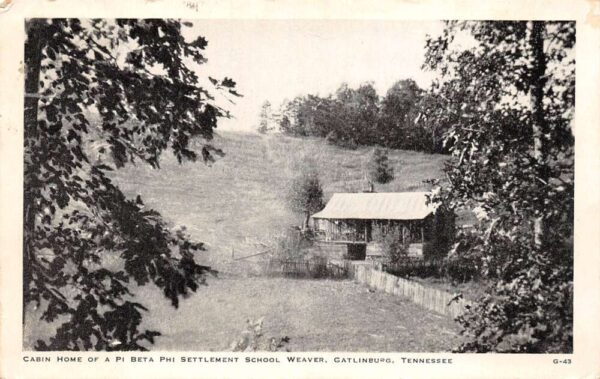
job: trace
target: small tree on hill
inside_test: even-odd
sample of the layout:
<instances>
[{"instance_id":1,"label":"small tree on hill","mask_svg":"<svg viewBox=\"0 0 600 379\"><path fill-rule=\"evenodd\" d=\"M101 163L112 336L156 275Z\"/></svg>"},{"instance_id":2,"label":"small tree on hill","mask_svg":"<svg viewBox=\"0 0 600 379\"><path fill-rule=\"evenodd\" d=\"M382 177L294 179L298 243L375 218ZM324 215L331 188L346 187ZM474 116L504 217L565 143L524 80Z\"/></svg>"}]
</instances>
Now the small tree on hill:
<instances>
[{"instance_id":1,"label":"small tree on hill","mask_svg":"<svg viewBox=\"0 0 600 379\"><path fill-rule=\"evenodd\" d=\"M394 179L394 171L392 166L390 166L387 151L382 149L376 148L373 152L369 162L368 172L370 180L383 184L388 183Z\"/></svg>"},{"instance_id":2,"label":"small tree on hill","mask_svg":"<svg viewBox=\"0 0 600 379\"><path fill-rule=\"evenodd\" d=\"M262 134L266 134L272 129L269 124L271 123L272 119L272 110L270 101L265 101L261 107L261 110L259 116L259 123L258 132Z\"/></svg>"},{"instance_id":3,"label":"small tree on hill","mask_svg":"<svg viewBox=\"0 0 600 379\"><path fill-rule=\"evenodd\" d=\"M313 168L302 172L292 181L288 191L288 202L292 210L299 213L303 213L305 217L303 224L303 229L307 229L310 217L310 215L322 209L324 205L323 202L323 191L317 172Z\"/></svg>"}]
</instances>

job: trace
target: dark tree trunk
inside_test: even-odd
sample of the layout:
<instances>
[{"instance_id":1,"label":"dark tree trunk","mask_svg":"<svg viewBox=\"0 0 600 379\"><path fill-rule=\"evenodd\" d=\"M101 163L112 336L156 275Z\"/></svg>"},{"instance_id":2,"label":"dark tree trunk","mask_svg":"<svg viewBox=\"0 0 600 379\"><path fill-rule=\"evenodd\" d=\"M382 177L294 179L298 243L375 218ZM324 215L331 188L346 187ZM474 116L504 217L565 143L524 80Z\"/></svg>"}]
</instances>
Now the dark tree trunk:
<instances>
[{"instance_id":1,"label":"dark tree trunk","mask_svg":"<svg viewBox=\"0 0 600 379\"><path fill-rule=\"evenodd\" d=\"M25 309L30 289L29 285L32 277L31 268L35 258L34 243L36 208L35 200L38 189L37 163L33 161L33 152L39 143L37 124L39 100L39 79L40 75L43 43L43 21L34 19L26 22L27 39L25 43L24 59L25 67L25 90L24 113L24 181L23 198L24 206L23 223L23 309L22 322L25 323Z\"/></svg>"},{"instance_id":2,"label":"dark tree trunk","mask_svg":"<svg viewBox=\"0 0 600 379\"><path fill-rule=\"evenodd\" d=\"M540 21L533 21L528 24L530 33L529 42L533 57L532 65L533 64L531 80L530 98L532 111L532 126L533 136L534 156L537 161L539 169L537 175L542 182L547 183L549 175L547 168L547 145L544 140L544 136L547 132L547 124L545 118L543 106L546 66L546 60L544 52L544 22ZM537 248L544 248L546 237L546 227L543 216L539 215L534 221L534 242Z\"/></svg>"}]
</instances>

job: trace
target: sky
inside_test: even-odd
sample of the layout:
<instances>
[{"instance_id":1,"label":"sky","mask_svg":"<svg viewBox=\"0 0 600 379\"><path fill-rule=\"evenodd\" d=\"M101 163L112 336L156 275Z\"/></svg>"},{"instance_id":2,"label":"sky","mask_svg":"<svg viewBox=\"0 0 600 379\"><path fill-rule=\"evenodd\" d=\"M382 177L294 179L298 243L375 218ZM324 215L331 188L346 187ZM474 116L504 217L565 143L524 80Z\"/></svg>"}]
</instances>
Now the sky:
<instances>
[{"instance_id":1,"label":"sky","mask_svg":"<svg viewBox=\"0 0 600 379\"><path fill-rule=\"evenodd\" d=\"M235 118L219 120L219 130L254 130L257 126L260 107L267 99L277 109L284 99L292 99L298 95L313 94L328 95L345 82L353 88L364 82L371 81L381 97L398 80L412 78L422 87L428 87L433 77L433 73L422 70L426 34L437 35L442 29L442 24L436 21L300 20L195 20L192 28L186 31L186 37L201 35L207 39L206 57L209 61L200 67L198 72L201 77L211 76L216 78L231 77L237 84L237 89L244 97L234 98L235 104L219 98L219 104L229 110Z\"/></svg>"}]
</instances>

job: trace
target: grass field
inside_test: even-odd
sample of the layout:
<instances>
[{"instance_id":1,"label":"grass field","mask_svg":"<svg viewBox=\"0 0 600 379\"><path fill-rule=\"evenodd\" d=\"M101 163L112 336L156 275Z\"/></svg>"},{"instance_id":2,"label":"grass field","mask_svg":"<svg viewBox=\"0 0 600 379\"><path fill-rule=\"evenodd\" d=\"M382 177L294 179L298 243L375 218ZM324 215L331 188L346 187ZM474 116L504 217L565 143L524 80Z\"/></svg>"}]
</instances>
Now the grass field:
<instances>
[{"instance_id":1,"label":"grass field","mask_svg":"<svg viewBox=\"0 0 600 379\"><path fill-rule=\"evenodd\" d=\"M194 239L206 243L207 250L198 255L198 261L210 265L221 272L219 278L209 278L208 285L181 303L176 311L155 287L147 286L135 290L137 300L151 309L144 319L144 327L158 330L163 333L152 350L226 350L245 328L246 320L264 317L264 332L267 337L290 337L289 348L294 351L447 351L456 344L456 327L453 322L400 298L385 293L374 293L350 281L275 279L237 275L249 266L244 260L231 265L231 252L237 257L254 254L272 243L276 237L291 226L300 224L302 216L290 212L284 200L288 185L299 167L310 161L318 170L327 200L333 193L359 191L364 188L365 167L372 149L347 150L328 145L321 139L234 133L222 133L215 138L214 145L224 150L227 155L209 167L201 162L180 164L168 153L162 158L160 171L144 165L130 166L115 173L114 180L130 199L140 194L148 206L157 210L175 225L185 225ZM445 156L403 151L391 151L389 157L395 171L395 179L390 183L376 187L377 192L425 190L424 180L441 177ZM36 338L51 334L51 326L42 323L25 331L25 348L31 348Z\"/></svg>"},{"instance_id":2,"label":"grass field","mask_svg":"<svg viewBox=\"0 0 600 379\"><path fill-rule=\"evenodd\" d=\"M292 351L378 351L425 352L448 351L457 344L457 327L451 320L431 312L427 312L415 304L395 296L378 292L371 292L366 288L350 281L288 279L284 278L244 278L227 277L209 280L209 285L200 289L198 294L182 302L178 311L171 307L165 299L158 301L152 291L144 291L139 300L146 304L151 304L151 313L162 317L148 317L144 326L160 330L164 334L157 339L155 350L226 351L233 341L240 337L248 319L254 320L264 317L263 331L265 338L290 337L287 347Z\"/></svg>"},{"instance_id":3,"label":"grass field","mask_svg":"<svg viewBox=\"0 0 600 379\"><path fill-rule=\"evenodd\" d=\"M363 286L348 280L321 280L255 277L245 278L237 276L221 275L209 278L207 286L202 286L196 293L181 301L178 309L173 308L157 287L149 285L135 289L136 300L148 307L140 329L159 330L162 334L149 349L156 351L228 351L232 343L240 338L248 320L263 318L263 339L289 337L289 343L284 347L290 351L446 352L457 346L459 341L458 327L451 319L426 310L408 300L382 292L373 292ZM48 338L60 323L50 324L40 322L32 324L24 333L24 350L31 350L38 338ZM28 314L39 318L40 312L29 307Z\"/></svg>"},{"instance_id":4,"label":"grass field","mask_svg":"<svg viewBox=\"0 0 600 379\"><path fill-rule=\"evenodd\" d=\"M373 149L365 147L354 150L342 149L325 143L321 138L295 138L277 135L267 136L229 132L222 132L215 138L214 145L223 149L227 155L209 167L201 162L179 164L171 154L165 154L161 162L161 170L154 170L144 165L130 166L118 172L115 180L124 192L131 197L140 194L147 205L159 211L168 219L177 224L185 225L196 240L206 242L209 249L200 260L222 270L233 252L238 257L255 253L262 248L258 243L271 244L276 236L292 225L300 225L302 216L291 212L285 204L285 196L289 182L297 172L299 167L310 162L317 168L323 185L326 201L335 192L356 192L364 189L365 166ZM427 188L423 180L443 177L442 168L447 156L392 150L389 157L395 171L395 180L385 185L376 185L376 192L386 192L423 190Z\"/></svg>"},{"instance_id":5,"label":"grass field","mask_svg":"<svg viewBox=\"0 0 600 379\"><path fill-rule=\"evenodd\" d=\"M154 348L160 350L224 350L242 333L246 320L264 317L265 335L269 337L290 337L289 349L296 351L324 350L351 351L448 351L456 342L456 327L453 322L391 295L370 292L365 288L348 281L319 281L284 279L246 278L229 275L245 265L246 261L231 265L231 252L237 257L253 254L273 243L275 237L292 225L300 225L302 216L290 212L285 202L288 184L302 165L311 164L317 167L327 200L334 192L353 192L364 190L365 169L372 148L349 150L328 145L321 139L234 133L230 132L216 136L214 144L227 153L210 167L200 162L179 164L171 155L165 155L159 171L145 166L129 167L119 172L116 181L128 196L140 194L147 204L175 223L185 225L193 238L207 243L208 249L199 260L209 264L222 272L225 277L209 279L209 285L183 303L177 312L152 288L141 289L138 294L143 304L152 304L151 315L146 318L148 328L156 328L164 333ZM389 158L395 172L395 178L391 183L375 186L378 192L426 190L423 180L441 177L445 156L403 151L390 151Z\"/></svg>"}]
</instances>

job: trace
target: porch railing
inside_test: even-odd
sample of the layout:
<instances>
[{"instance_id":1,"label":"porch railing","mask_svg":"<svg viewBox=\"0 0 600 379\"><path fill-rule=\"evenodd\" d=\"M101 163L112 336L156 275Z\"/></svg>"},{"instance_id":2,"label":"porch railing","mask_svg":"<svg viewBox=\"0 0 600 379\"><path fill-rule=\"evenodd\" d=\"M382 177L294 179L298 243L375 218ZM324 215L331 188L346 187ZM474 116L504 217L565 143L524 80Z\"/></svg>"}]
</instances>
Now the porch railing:
<instances>
[{"instance_id":1,"label":"porch railing","mask_svg":"<svg viewBox=\"0 0 600 379\"><path fill-rule=\"evenodd\" d=\"M364 243L371 241L366 241L364 232L350 231L344 231L340 232L336 231L328 231L316 230L316 239L320 241L329 242L360 242Z\"/></svg>"}]
</instances>

